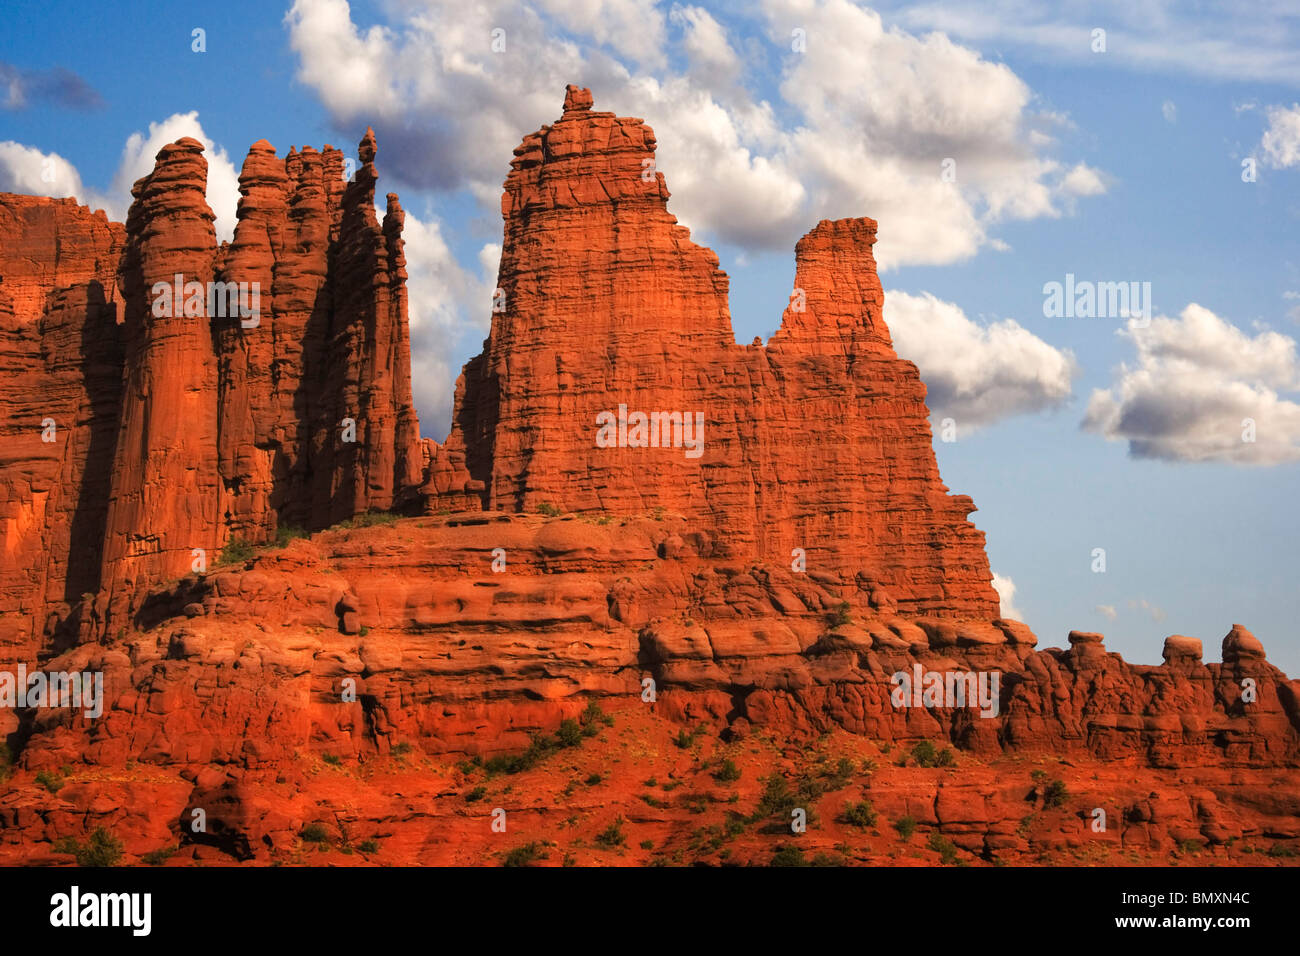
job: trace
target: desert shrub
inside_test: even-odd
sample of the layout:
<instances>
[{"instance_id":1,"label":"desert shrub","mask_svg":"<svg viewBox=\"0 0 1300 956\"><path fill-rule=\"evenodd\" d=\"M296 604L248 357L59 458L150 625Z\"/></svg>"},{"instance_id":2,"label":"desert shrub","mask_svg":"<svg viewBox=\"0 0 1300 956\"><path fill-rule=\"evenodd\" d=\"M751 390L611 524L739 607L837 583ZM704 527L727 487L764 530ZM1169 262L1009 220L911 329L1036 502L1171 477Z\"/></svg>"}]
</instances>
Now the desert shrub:
<instances>
[{"instance_id":1,"label":"desert shrub","mask_svg":"<svg viewBox=\"0 0 1300 956\"><path fill-rule=\"evenodd\" d=\"M773 867L805 867L809 865L805 858L802 850L796 846L786 845L776 850L769 865Z\"/></svg>"},{"instance_id":2,"label":"desert shrub","mask_svg":"<svg viewBox=\"0 0 1300 956\"><path fill-rule=\"evenodd\" d=\"M611 715L607 715L595 700L591 700L580 716L579 719L584 736L595 736L602 726L613 726L615 720Z\"/></svg>"},{"instance_id":3,"label":"desert shrub","mask_svg":"<svg viewBox=\"0 0 1300 956\"><path fill-rule=\"evenodd\" d=\"M1042 793L1045 808L1061 807L1069 796L1064 780L1056 779L1047 784Z\"/></svg>"},{"instance_id":4,"label":"desert shrub","mask_svg":"<svg viewBox=\"0 0 1300 956\"><path fill-rule=\"evenodd\" d=\"M35 778L35 782L39 784L52 794L56 794L65 784L65 781L56 774L43 770L38 772Z\"/></svg>"},{"instance_id":5,"label":"desert shrub","mask_svg":"<svg viewBox=\"0 0 1300 956\"><path fill-rule=\"evenodd\" d=\"M464 799L468 802L476 802L484 798L487 793L487 787L480 785L467 792Z\"/></svg>"},{"instance_id":6,"label":"desert shrub","mask_svg":"<svg viewBox=\"0 0 1300 956\"><path fill-rule=\"evenodd\" d=\"M75 856L78 865L82 867L115 867L123 855L123 843L104 827L98 827L90 836L85 845L70 837L66 837L54 844L55 852L69 853Z\"/></svg>"},{"instance_id":7,"label":"desert shrub","mask_svg":"<svg viewBox=\"0 0 1300 956\"><path fill-rule=\"evenodd\" d=\"M841 603L836 610L835 614L832 618L832 624L837 627L851 624L850 605L847 601Z\"/></svg>"},{"instance_id":8,"label":"desert shrub","mask_svg":"<svg viewBox=\"0 0 1300 956\"><path fill-rule=\"evenodd\" d=\"M370 838L363 841L358 845L358 849L363 853L370 854L376 853L380 850L380 845L377 839Z\"/></svg>"},{"instance_id":9,"label":"desert shrub","mask_svg":"<svg viewBox=\"0 0 1300 956\"><path fill-rule=\"evenodd\" d=\"M600 783L603 779L602 775L598 772L594 772L589 774L585 781L587 786L594 786Z\"/></svg>"},{"instance_id":10,"label":"desert shrub","mask_svg":"<svg viewBox=\"0 0 1300 956\"><path fill-rule=\"evenodd\" d=\"M910 839L916 829L917 823L916 819L910 815L905 815L893 824L902 839L906 841Z\"/></svg>"},{"instance_id":11,"label":"desert shrub","mask_svg":"<svg viewBox=\"0 0 1300 956\"><path fill-rule=\"evenodd\" d=\"M924 740L917 743L912 749L910 756L917 766L926 768L935 766L937 756L937 752L932 742Z\"/></svg>"},{"instance_id":12,"label":"desert shrub","mask_svg":"<svg viewBox=\"0 0 1300 956\"><path fill-rule=\"evenodd\" d=\"M524 867L529 866L536 861L545 857L540 844L536 842L531 842L512 849L506 854L503 860L503 865L507 867Z\"/></svg>"},{"instance_id":13,"label":"desert shrub","mask_svg":"<svg viewBox=\"0 0 1300 956\"><path fill-rule=\"evenodd\" d=\"M864 829L874 827L877 822L877 814L869 801L863 800L859 802L847 804L841 816L842 822Z\"/></svg>"},{"instance_id":14,"label":"desert shrub","mask_svg":"<svg viewBox=\"0 0 1300 956\"><path fill-rule=\"evenodd\" d=\"M255 556L255 550L252 545L239 536L233 536L227 540L218 559L218 564L223 565L228 564L241 563Z\"/></svg>"},{"instance_id":15,"label":"desert shrub","mask_svg":"<svg viewBox=\"0 0 1300 956\"><path fill-rule=\"evenodd\" d=\"M560 508L548 502L543 502L538 507L538 513L544 516L551 517L559 517L565 513Z\"/></svg>"},{"instance_id":16,"label":"desert shrub","mask_svg":"<svg viewBox=\"0 0 1300 956\"><path fill-rule=\"evenodd\" d=\"M626 835L623 830L624 818L619 816L609 826L595 837L596 844L606 848L612 848L626 844Z\"/></svg>"},{"instance_id":17,"label":"desert shrub","mask_svg":"<svg viewBox=\"0 0 1300 956\"><path fill-rule=\"evenodd\" d=\"M578 721L573 718L565 718L560 724L556 734L560 747L575 747L581 744L583 737L582 729Z\"/></svg>"},{"instance_id":18,"label":"desert shrub","mask_svg":"<svg viewBox=\"0 0 1300 956\"><path fill-rule=\"evenodd\" d=\"M304 842L320 844L324 844L329 842L329 835L327 830L323 824L317 823L309 823L302 828L299 835Z\"/></svg>"},{"instance_id":19,"label":"desert shrub","mask_svg":"<svg viewBox=\"0 0 1300 956\"><path fill-rule=\"evenodd\" d=\"M649 850L654 848L654 844L653 840L648 839L641 841L640 846L642 849Z\"/></svg>"},{"instance_id":20,"label":"desert shrub","mask_svg":"<svg viewBox=\"0 0 1300 956\"><path fill-rule=\"evenodd\" d=\"M141 857L142 861L151 866L159 866L163 864L173 856L177 848L173 846L168 846L147 852Z\"/></svg>"},{"instance_id":21,"label":"desert shrub","mask_svg":"<svg viewBox=\"0 0 1300 956\"><path fill-rule=\"evenodd\" d=\"M285 547L290 541L306 537L307 533L303 528L292 525L285 524L277 526L275 542L277 547Z\"/></svg>"},{"instance_id":22,"label":"desert shrub","mask_svg":"<svg viewBox=\"0 0 1300 956\"><path fill-rule=\"evenodd\" d=\"M345 526L352 528L362 528L392 524L398 520L398 516L394 513L382 511L368 511L352 517L349 521L344 522Z\"/></svg>"},{"instance_id":23,"label":"desert shrub","mask_svg":"<svg viewBox=\"0 0 1300 956\"><path fill-rule=\"evenodd\" d=\"M713 774L714 779L720 782L734 782L740 779L742 775L741 771L732 759L729 758L724 760L720 766Z\"/></svg>"},{"instance_id":24,"label":"desert shrub","mask_svg":"<svg viewBox=\"0 0 1300 956\"><path fill-rule=\"evenodd\" d=\"M930 834L926 846L940 854L941 862L950 865L957 861L957 849L951 840L941 835L937 830Z\"/></svg>"}]
</instances>

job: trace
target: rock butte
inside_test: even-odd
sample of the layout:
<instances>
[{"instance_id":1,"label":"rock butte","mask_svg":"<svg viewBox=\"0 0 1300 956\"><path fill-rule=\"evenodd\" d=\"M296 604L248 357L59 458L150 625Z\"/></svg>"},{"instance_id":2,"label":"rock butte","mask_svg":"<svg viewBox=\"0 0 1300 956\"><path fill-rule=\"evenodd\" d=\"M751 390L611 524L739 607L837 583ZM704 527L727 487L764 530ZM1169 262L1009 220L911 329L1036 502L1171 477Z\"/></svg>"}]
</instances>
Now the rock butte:
<instances>
[{"instance_id":1,"label":"rock butte","mask_svg":"<svg viewBox=\"0 0 1300 956\"><path fill-rule=\"evenodd\" d=\"M1160 666L1131 665L1105 649L1102 635L1071 631L1068 649L1040 649L1026 625L1001 618L971 500L940 483L918 369L893 353L872 252L877 224L868 218L821 222L796 245L795 292L772 339L737 346L729 320L727 276L667 210L667 184L651 167L656 137L642 121L594 111L589 91L569 86L559 121L523 138L505 181L503 250L490 336L457 381L452 431L443 444L420 438L411 392L401 204L390 193L382 223L374 213L376 142L367 130L355 179L345 183L340 151L249 149L233 243L216 245L201 144L186 138L161 150L122 227L69 201L0 194L0 412L0 645L13 665L104 672L107 702L98 721L57 709L0 711L16 770L0 800L0 861L48 857L48 841L108 825L135 856L179 840L185 858L283 859L307 821L392 841L392 863L494 860L487 805L465 803L478 771L450 766L458 756L516 752L596 700L638 733L647 763L695 786L706 776L672 756L668 727L705 725L718 755L736 740L810 741L827 732L877 750L934 739L959 748L963 779L933 780L942 770L881 773L867 793L882 808L912 815L986 860L1089 845L1086 809L1024 830L1023 758L1066 759L1109 787L1116 845L1154 852L1190 839L1225 855L1235 839L1300 839L1300 687L1266 661L1262 644L1239 624L1222 640L1222 663L1203 663L1200 638L1169 636ZM632 778L519 809L545 835L577 807L589 822L627 812L657 840L685 845L690 801L643 803ZM919 663L926 669L1000 672L999 715L984 719L968 708L893 708L889 675ZM154 315L152 287L180 273L188 280L259 284L260 322ZM600 447L597 416L619 408L704 415L700 456L676 447ZM390 760L407 796L350 777L345 788L320 776L313 754L350 767ZM54 795L34 783L35 773L72 765L73 781ZM629 744L602 736L582 752L621 760ZM211 835L196 838L183 823L194 806L206 808ZM436 773L402 763L411 747L448 765ZM536 795L556 780L543 769L529 779ZM768 767L791 772L789 752Z\"/></svg>"}]
</instances>

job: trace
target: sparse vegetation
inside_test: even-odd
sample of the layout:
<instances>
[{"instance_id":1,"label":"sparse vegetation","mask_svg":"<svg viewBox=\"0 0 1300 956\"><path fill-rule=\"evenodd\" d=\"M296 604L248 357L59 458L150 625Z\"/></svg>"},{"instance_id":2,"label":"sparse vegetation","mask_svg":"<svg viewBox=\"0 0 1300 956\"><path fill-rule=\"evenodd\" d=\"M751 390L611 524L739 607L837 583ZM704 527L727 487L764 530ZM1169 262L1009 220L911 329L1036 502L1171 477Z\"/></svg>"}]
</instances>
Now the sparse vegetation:
<instances>
[{"instance_id":1,"label":"sparse vegetation","mask_svg":"<svg viewBox=\"0 0 1300 956\"><path fill-rule=\"evenodd\" d=\"M732 759L728 758L723 760L718 769L713 772L713 776L715 780L726 783L738 781L742 777L742 772Z\"/></svg>"},{"instance_id":2,"label":"sparse vegetation","mask_svg":"<svg viewBox=\"0 0 1300 956\"><path fill-rule=\"evenodd\" d=\"M583 737L582 728L577 720L570 718L565 718L561 722L556 735L560 747L575 747L581 744Z\"/></svg>"},{"instance_id":3,"label":"sparse vegetation","mask_svg":"<svg viewBox=\"0 0 1300 956\"><path fill-rule=\"evenodd\" d=\"M600 783L603 779L602 775L598 772L594 772L589 774L585 781L587 786L594 786Z\"/></svg>"},{"instance_id":4,"label":"sparse vegetation","mask_svg":"<svg viewBox=\"0 0 1300 956\"><path fill-rule=\"evenodd\" d=\"M277 526L275 542L276 546L283 548L291 541L297 539L307 537L307 533L300 527L286 524Z\"/></svg>"},{"instance_id":5,"label":"sparse vegetation","mask_svg":"<svg viewBox=\"0 0 1300 956\"><path fill-rule=\"evenodd\" d=\"M476 802L484 798L487 793L487 787L480 785L467 792L464 798L466 802Z\"/></svg>"},{"instance_id":6,"label":"sparse vegetation","mask_svg":"<svg viewBox=\"0 0 1300 956\"><path fill-rule=\"evenodd\" d=\"M309 823L302 828L299 835L304 842L318 844L325 844L329 842L329 835L327 830L323 824L317 823Z\"/></svg>"},{"instance_id":7,"label":"sparse vegetation","mask_svg":"<svg viewBox=\"0 0 1300 956\"><path fill-rule=\"evenodd\" d=\"M252 545L239 536L233 536L228 539L221 552L217 563L221 565L242 563L255 556L255 550Z\"/></svg>"},{"instance_id":8,"label":"sparse vegetation","mask_svg":"<svg viewBox=\"0 0 1300 956\"><path fill-rule=\"evenodd\" d=\"M370 838L358 844L358 848L362 853L369 854L377 853L380 849L380 845L377 839Z\"/></svg>"},{"instance_id":9,"label":"sparse vegetation","mask_svg":"<svg viewBox=\"0 0 1300 956\"><path fill-rule=\"evenodd\" d=\"M339 527L351 529L394 524L398 519L398 515L390 512L380 511L368 511L343 522L335 527Z\"/></svg>"},{"instance_id":10,"label":"sparse vegetation","mask_svg":"<svg viewBox=\"0 0 1300 956\"><path fill-rule=\"evenodd\" d=\"M141 858L143 862L151 866L160 866L167 862L175 853L177 848L173 846L166 846L143 854Z\"/></svg>"},{"instance_id":11,"label":"sparse vegetation","mask_svg":"<svg viewBox=\"0 0 1300 956\"><path fill-rule=\"evenodd\" d=\"M839 605L832 619L832 625L835 627L845 626L851 623L850 608L850 604L846 601Z\"/></svg>"},{"instance_id":12,"label":"sparse vegetation","mask_svg":"<svg viewBox=\"0 0 1300 956\"><path fill-rule=\"evenodd\" d=\"M540 859L545 859L546 855L540 843L530 842L513 849L506 854L503 860L503 866L510 867L526 867Z\"/></svg>"},{"instance_id":13,"label":"sparse vegetation","mask_svg":"<svg viewBox=\"0 0 1300 956\"><path fill-rule=\"evenodd\" d=\"M937 831L933 831L928 838L927 845L930 849L939 853L942 863L949 865L957 862L957 849L954 843Z\"/></svg>"},{"instance_id":14,"label":"sparse vegetation","mask_svg":"<svg viewBox=\"0 0 1300 956\"><path fill-rule=\"evenodd\" d=\"M602 847L609 849L626 845L627 837L623 830L624 818L619 816L604 830L595 836L595 842Z\"/></svg>"},{"instance_id":15,"label":"sparse vegetation","mask_svg":"<svg viewBox=\"0 0 1300 956\"><path fill-rule=\"evenodd\" d=\"M915 818L910 815L906 815L894 822L894 827L904 841L908 841L916 830L917 822Z\"/></svg>"},{"instance_id":16,"label":"sparse vegetation","mask_svg":"<svg viewBox=\"0 0 1300 956\"><path fill-rule=\"evenodd\" d=\"M35 778L35 782L44 787L50 794L56 794L67 783L56 774L43 770L38 772Z\"/></svg>"},{"instance_id":17,"label":"sparse vegetation","mask_svg":"<svg viewBox=\"0 0 1300 956\"><path fill-rule=\"evenodd\" d=\"M564 513L560 508L548 502L543 502L538 507L538 513L547 517L558 517L563 515Z\"/></svg>"},{"instance_id":18,"label":"sparse vegetation","mask_svg":"<svg viewBox=\"0 0 1300 956\"><path fill-rule=\"evenodd\" d=\"M856 803L850 803L846 805L841 818L842 822L864 829L873 828L877 822L877 814L870 802L865 799Z\"/></svg>"},{"instance_id":19,"label":"sparse vegetation","mask_svg":"<svg viewBox=\"0 0 1300 956\"><path fill-rule=\"evenodd\" d=\"M1042 791L1044 806L1050 808L1060 807L1064 804L1069 795L1064 781L1059 778L1048 783Z\"/></svg>"},{"instance_id":20,"label":"sparse vegetation","mask_svg":"<svg viewBox=\"0 0 1300 956\"><path fill-rule=\"evenodd\" d=\"M104 827L98 827L90 836L84 845L72 837L66 837L54 844L53 848L55 852L72 854L80 867L115 867L123 855L123 843Z\"/></svg>"},{"instance_id":21,"label":"sparse vegetation","mask_svg":"<svg viewBox=\"0 0 1300 956\"><path fill-rule=\"evenodd\" d=\"M769 865L773 867L805 867L809 865L801 849L792 845L784 845L776 850Z\"/></svg>"}]
</instances>

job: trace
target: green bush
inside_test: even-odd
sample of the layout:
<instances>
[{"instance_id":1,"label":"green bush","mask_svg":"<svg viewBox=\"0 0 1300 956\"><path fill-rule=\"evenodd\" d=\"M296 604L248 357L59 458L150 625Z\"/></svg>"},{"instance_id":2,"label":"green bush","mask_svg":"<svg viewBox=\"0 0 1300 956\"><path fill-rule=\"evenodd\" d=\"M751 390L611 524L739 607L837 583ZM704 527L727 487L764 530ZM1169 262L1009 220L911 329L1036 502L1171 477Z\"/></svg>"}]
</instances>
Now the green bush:
<instances>
[{"instance_id":1,"label":"green bush","mask_svg":"<svg viewBox=\"0 0 1300 956\"><path fill-rule=\"evenodd\" d=\"M285 547L290 541L308 536L303 528L292 525L284 524L277 526L276 531L275 543L277 547Z\"/></svg>"},{"instance_id":2,"label":"green bush","mask_svg":"<svg viewBox=\"0 0 1300 956\"><path fill-rule=\"evenodd\" d=\"M624 818L619 816L603 831L595 837L596 844L606 848L612 848L625 845L627 837L623 830Z\"/></svg>"},{"instance_id":3,"label":"green bush","mask_svg":"<svg viewBox=\"0 0 1300 956\"><path fill-rule=\"evenodd\" d=\"M929 740L924 740L919 742L912 748L910 756L917 766L927 768L935 766L937 755L937 751L933 744Z\"/></svg>"},{"instance_id":4,"label":"green bush","mask_svg":"<svg viewBox=\"0 0 1300 956\"><path fill-rule=\"evenodd\" d=\"M722 762L720 767L713 773L713 777L720 782L734 782L739 780L742 775L741 771L732 759L728 758Z\"/></svg>"},{"instance_id":5,"label":"green bush","mask_svg":"<svg viewBox=\"0 0 1300 956\"><path fill-rule=\"evenodd\" d=\"M46 788L51 794L55 794L65 785L66 781L62 780L58 775L47 771L43 770L38 772L35 778L35 782Z\"/></svg>"},{"instance_id":6,"label":"green bush","mask_svg":"<svg viewBox=\"0 0 1300 956\"><path fill-rule=\"evenodd\" d=\"M597 772L590 773L585 781L587 786L594 786L600 783L603 778L601 774Z\"/></svg>"},{"instance_id":7,"label":"green bush","mask_svg":"<svg viewBox=\"0 0 1300 956\"><path fill-rule=\"evenodd\" d=\"M538 507L538 513L544 516L551 517L559 517L565 513L560 508L548 502L543 502Z\"/></svg>"},{"instance_id":8,"label":"green bush","mask_svg":"<svg viewBox=\"0 0 1300 956\"><path fill-rule=\"evenodd\" d=\"M142 861L151 866L159 866L163 864L173 856L177 848L173 846L168 846L147 852L141 857Z\"/></svg>"},{"instance_id":9,"label":"green bush","mask_svg":"<svg viewBox=\"0 0 1300 956\"><path fill-rule=\"evenodd\" d=\"M1069 795L1064 780L1056 779L1051 782L1043 789L1042 794L1045 807L1053 808L1062 806Z\"/></svg>"},{"instance_id":10,"label":"green bush","mask_svg":"<svg viewBox=\"0 0 1300 956\"><path fill-rule=\"evenodd\" d=\"M927 846L940 854L942 864L951 865L957 861L957 850L955 844L937 831L933 831L928 838Z\"/></svg>"},{"instance_id":11,"label":"green bush","mask_svg":"<svg viewBox=\"0 0 1300 956\"><path fill-rule=\"evenodd\" d=\"M578 721L572 718L565 718L561 723L557 731L558 744L563 747L575 747L581 744L583 737L583 731Z\"/></svg>"},{"instance_id":12,"label":"green bush","mask_svg":"<svg viewBox=\"0 0 1300 956\"><path fill-rule=\"evenodd\" d=\"M893 823L894 827L904 841L908 841L916 830L917 822L912 815L906 815Z\"/></svg>"},{"instance_id":13,"label":"green bush","mask_svg":"<svg viewBox=\"0 0 1300 956\"><path fill-rule=\"evenodd\" d=\"M515 848L506 854L502 864L507 867L526 867L540 859L544 859L546 855L542 850L541 845L536 842L531 842Z\"/></svg>"},{"instance_id":14,"label":"green bush","mask_svg":"<svg viewBox=\"0 0 1300 956\"><path fill-rule=\"evenodd\" d=\"M319 823L311 823L304 826L300 832L300 837L304 842L320 844L324 844L329 842L329 835L325 826Z\"/></svg>"},{"instance_id":15,"label":"green bush","mask_svg":"<svg viewBox=\"0 0 1300 956\"><path fill-rule=\"evenodd\" d=\"M398 516L390 512L380 511L368 511L352 517L349 521L344 522L345 526L352 528L362 528L392 524L398 520Z\"/></svg>"},{"instance_id":16,"label":"green bush","mask_svg":"<svg viewBox=\"0 0 1300 956\"><path fill-rule=\"evenodd\" d=\"M809 865L805 858L802 850L796 846L787 845L781 847L775 852L769 865L773 867L805 867Z\"/></svg>"},{"instance_id":17,"label":"green bush","mask_svg":"<svg viewBox=\"0 0 1300 956\"><path fill-rule=\"evenodd\" d=\"M361 842L357 847L362 853L371 854L377 853L380 849L380 845L377 839L371 838Z\"/></svg>"},{"instance_id":18,"label":"green bush","mask_svg":"<svg viewBox=\"0 0 1300 956\"><path fill-rule=\"evenodd\" d=\"M864 829L871 828L877 824L877 814L869 801L864 800L857 803L851 803L847 804L841 817L842 822Z\"/></svg>"},{"instance_id":19,"label":"green bush","mask_svg":"<svg viewBox=\"0 0 1300 956\"><path fill-rule=\"evenodd\" d=\"M613 726L615 720L611 715L607 715L595 700L590 700L579 719L582 729L583 735L588 737L595 736L602 726Z\"/></svg>"},{"instance_id":20,"label":"green bush","mask_svg":"<svg viewBox=\"0 0 1300 956\"><path fill-rule=\"evenodd\" d=\"M71 837L66 837L54 844L54 852L69 853L74 855L80 867L115 867L123 855L123 846L122 841L113 836L107 829L99 826L91 835L86 843L82 844Z\"/></svg>"},{"instance_id":21,"label":"green bush","mask_svg":"<svg viewBox=\"0 0 1300 956\"><path fill-rule=\"evenodd\" d=\"M837 609L832 621L833 626L837 627L847 625L851 623L850 608L850 604L846 601L840 604Z\"/></svg>"},{"instance_id":22,"label":"green bush","mask_svg":"<svg viewBox=\"0 0 1300 956\"><path fill-rule=\"evenodd\" d=\"M255 555L255 550L252 545L239 536L232 536L227 541L218 559L218 565L241 563L246 561Z\"/></svg>"},{"instance_id":23,"label":"green bush","mask_svg":"<svg viewBox=\"0 0 1300 956\"><path fill-rule=\"evenodd\" d=\"M480 785L465 794L465 798L466 802L476 802L484 798L487 793L487 787Z\"/></svg>"},{"instance_id":24,"label":"green bush","mask_svg":"<svg viewBox=\"0 0 1300 956\"><path fill-rule=\"evenodd\" d=\"M654 848L654 844L653 840L648 839L641 841L640 846L642 849L649 850Z\"/></svg>"}]
</instances>

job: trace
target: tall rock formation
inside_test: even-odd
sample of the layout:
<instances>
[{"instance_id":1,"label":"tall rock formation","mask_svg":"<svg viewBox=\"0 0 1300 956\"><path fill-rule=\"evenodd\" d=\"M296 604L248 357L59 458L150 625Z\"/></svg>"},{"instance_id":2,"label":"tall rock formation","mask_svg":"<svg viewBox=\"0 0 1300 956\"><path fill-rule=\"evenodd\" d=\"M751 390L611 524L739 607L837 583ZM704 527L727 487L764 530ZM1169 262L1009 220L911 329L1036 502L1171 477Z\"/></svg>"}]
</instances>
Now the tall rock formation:
<instances>
[{"instance_id":1,"label":"tall rock formation","mask_svg":"<svg viewBox=\"0 0 1300 956\"><path fill-rule=\"evenodd\" d=\"M124 240L123 227L73 201L3 194L0 198L0 410L0 649L19 659L32 657L54 622L66 618L83 593L98 592L109 475L112 471L122 373L122 348L117 324L118 302L115 275Z\"/></svg>"},{"instance_id":2,"label":"tall rock formation","mask_svg":"<svg viewBox=\"0 0 1300 956\"><path fill-rule=\"evenodd\" d=\"M144 585L186 574L193 568L195 548L214 555L222 540L218 517L217 416L217 363L208 316L208 288L213 279L216 250L212 213L205 200L207 166L201 142L187 137L160 149L154 171L133 186L133 201L126 223L127 241L121 265L121 286L124 298L125 378L104 550L104 585L115 593L129 593Z\"/></svg>"},{"instance_id":3,"label":"tall rock formation","mask_svg":"<svg viewBox=\"0 0 1300 956\"><path fill-rule=\"evenodd\" d=\"M1 396L0 559L0 643L30 658L73 641L129 630L150 587L214 563L227 542L266 543L285 525L314 530L364 512L409 506L416 498L425 459L411 393L401 206L392 194L382 224L374 211L376 141L369 129L361 145L361 171L347 184L342 151L305 147L281 160L264 140L251 147L240 177L241 199L234 242L218 247L205 197L207 168L200 143L187 137L160 150L154 170L135 185L126 228L69 201L0 195L0 366L12 386Z\"/></svg>"},{"instance_id":4,"label":"tall rock formation","mask_svg":"<svg viewBox=\"0 0 1300 956\"><path fill-rule=\"evenodd\" d=\"M590 92L569 86L560 121L526 137L516 151L503 193L504 242L492 328L482 355L467 363L458 389L451 436L433 450L426 491L436 507L454 506L477 493L486 509L520 512L550 506L577 512L637 513L658 508L711 520L717 554L789 565L803 550L808 568L854 574L879 604L914 614L991 619L999 614L981 534L966 518L975 509L969 497L948 495L937 471L920 374L892 351L874 259L876 223L868 218L821 223L797 244L795 287L780 330L766 344L736 345L728 311L728 279L713 252L695 244L666 208L669 194L662 174L654 172L655 135L641 120L592 110Z\"/></svg>"}]
</instances>

